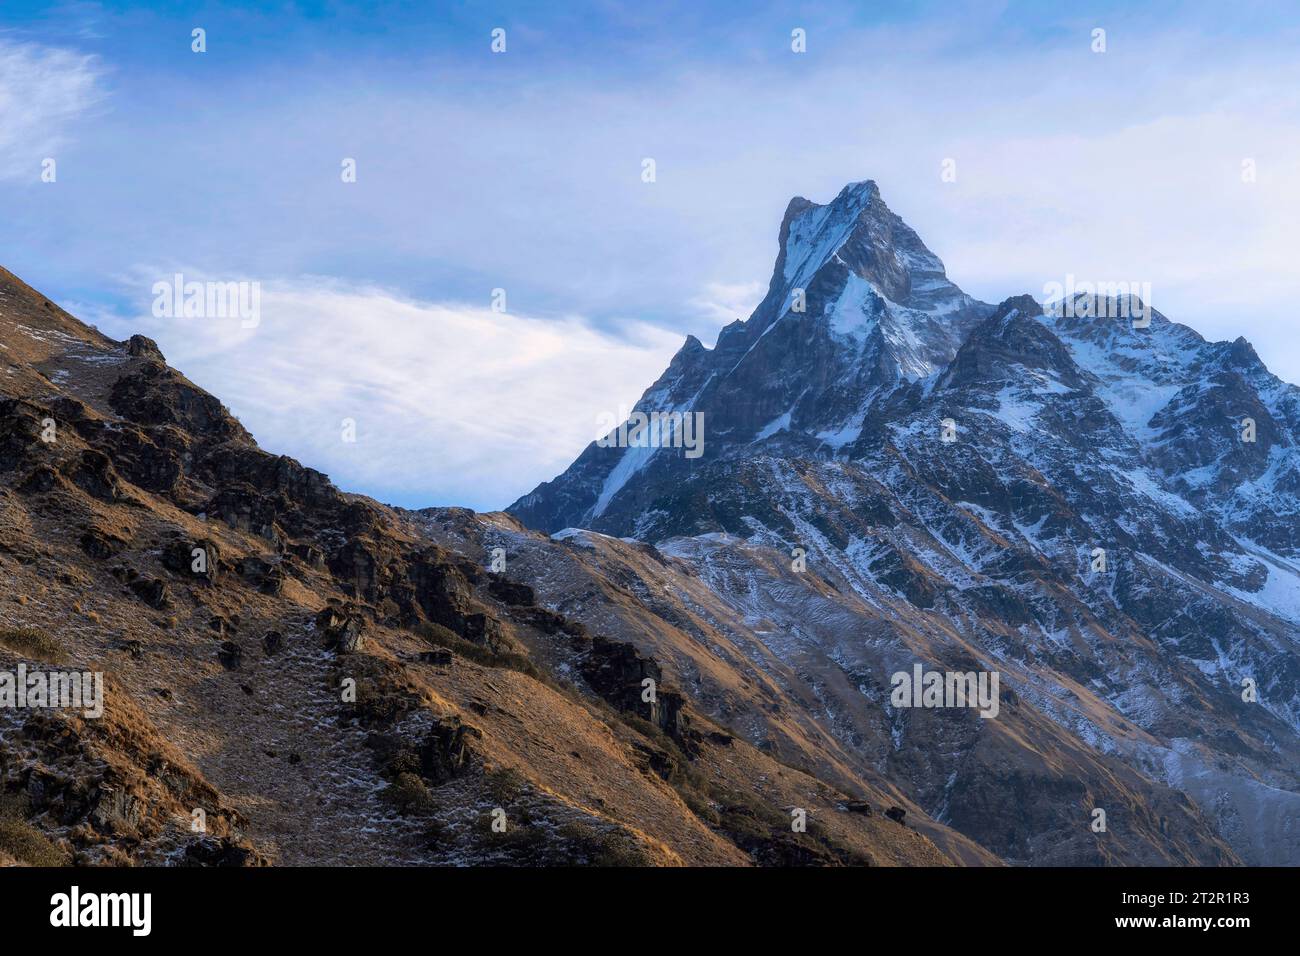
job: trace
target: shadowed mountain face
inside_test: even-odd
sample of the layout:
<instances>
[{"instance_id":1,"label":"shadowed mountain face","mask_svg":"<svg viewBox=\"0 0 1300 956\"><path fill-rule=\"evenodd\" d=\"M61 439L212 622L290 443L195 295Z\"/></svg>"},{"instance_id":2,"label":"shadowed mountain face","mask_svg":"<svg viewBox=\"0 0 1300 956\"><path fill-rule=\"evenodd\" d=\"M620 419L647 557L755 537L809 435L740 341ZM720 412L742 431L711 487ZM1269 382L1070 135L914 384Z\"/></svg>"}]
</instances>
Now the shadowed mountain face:
<instances>
[{"instance_id":1,"label":"shadowed mountain face","mask_svg":"<svg viewBox=\"0 0 1300 956\"><path fill-rule=\"evenodd\" d=\"M998 858L926 813L884 775L820 757L815 726L789 725L803 747L762 748L709 717L710 708L616 626L629 604L595 564L588 573L608 597L610 629L549 608L475 539L501 524L528 538L504 516L447 515L474 533L456 536L432 519L339 491L322 473L262 450L220 403L167 365L156 344L142 337L116 343L76 320L10 274L0 269L0 708L0 863L260 865L264 863L494 865L990 865ZM49 675L70 670L106 675L102 714L5 702L6 678L23 670ZM712 658L709 673L750 700L747 661ZM558 568L570 547L533 535L527 553L549 552ZM502 558L526 568L524 544Z\"/></svg>"},{"instance_id":2,"label":"shadowed mountain face","mask_svg":"<svg viewBox=\"0 0 1300 956\"><path fill-rule=\"evenodd\" d=\"M748 456L755 446L775 438L792 451L813 456L831 453L857 439L870 403L903 382L920 380L950 362L970 329L993 309L972 299L946 279L942 263L882 201L874 182L850 184L826 207L798 198L790 203L780 229L780 249L767 295L748 322L735 322L723 329L712 351L690 336L663 376L642 397L638 410L705 412L705 458L684 460L692 471L735 455ZM543 485L508 509L531 526L551 531L566 527L621 528L649 517L644 490L664 480L674 481L682 469L651 448L603 448L593 443L562 477ZM677 509L661 518L677 531L676 521L693 517ZM648 538L661 537L665 529L647 523L637 532Z\"/></svg>"},{"instance_id":3,"label":"shadowed mountain face","mask_svg":"<svg viewBox=\"0 0 1300 956\"><path fill-rule=\"evenodd\" d=\"M1152 310L1149 324L1131 321L1145 304L1082 295L1045 313L1029 295L991 306L973 300L947 281L941 263L883 203L874 183L851 184L825 207L796 198L786 212L770 292L749 320L726 327L711 351L690 337L635 411L699 415L704 442L690 456L669 437L624 447L590 446L566 472L520 499L508 511L525 524L640 584L630 589L675 626L702 636L714 628L748 662L778 684L786 707L835 740L836 761L885 773L931 815L1014 862L1300 862L1300 544L1300 391L1270 374L1245 340L1214 344ZM920 663L929 669L997 672L1008 702L993 720L951 708L899 708L890 700L891 676ZM578 617L599 614L591 597L539 566L531 572L541 596ZM657 583L621 538L651 545L676 577ZM699 670L700 694L720 714L743 707ZM772 731L748 709L754 740ZM1107 831L1091 829L1096 809L1107 811Z\"/></svg>"}]
</instances>

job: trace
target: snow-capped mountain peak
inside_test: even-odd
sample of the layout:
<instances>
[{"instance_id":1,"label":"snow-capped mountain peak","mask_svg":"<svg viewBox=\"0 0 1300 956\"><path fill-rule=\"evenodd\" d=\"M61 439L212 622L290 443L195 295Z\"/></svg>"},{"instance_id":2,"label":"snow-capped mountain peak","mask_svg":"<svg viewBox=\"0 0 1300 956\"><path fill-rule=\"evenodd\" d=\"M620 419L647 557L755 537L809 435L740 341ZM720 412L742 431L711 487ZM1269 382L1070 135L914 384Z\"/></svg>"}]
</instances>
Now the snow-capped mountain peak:
<instances>
[{"instance_id":1,"label":"snow-capped mountain peak","mask_svg":"<svg viewBox=\"0 0 1300 956\"><path fill-rule=\"evenodd\" d=\"M878 719L870 695L902 663L951 655L1002 671L1039 734L1054 726L1087 752L1123 760L1127 770L1190 794L1243 856L1255 861L1296 861L1300 845L1281 820L1300 803L1300 651L1300 390L1271 375L1245 340L1212 343L1131 297L1042 305L1026 294L993 306L973 301L948 281L941 263L868 182L852 184L825 206L796 198L787 209L769 295L749 320L726 327L712 351L692 340L642 399L641 408L701 413L704 454L689 459L678 449L590 448L564 474L513 505L510 512L540 531L576 526L650 542L685 558L745 620L762 621L763 650L813 674L818 713L838 728L862 710ZM894 753L945 820L962 789L987 787L965 768L980 747L942 744L955 759L922 767L909 761L932 744L921 728L891 724L868 758ZM798 585L774 583L770 573L803 553L809 560ZM1115 771L1079 771L1081 793ZM1017 858L1034 852L1009 843L998 851ZM850 745L872 732L844 729ZM981 813L963 823L980 832Z\"/></svg>"},{"instance_id":2,"label":"snow-capped mountain peak","mask_svg":"<svg viewBox=\"0 0 1300 956\"><path fill-rule=\"evenodd\" d=\"M781 228L779 251L767 298L754 315L763 326L801 308L828 309L842 319L845 309L881 313L901 309L937 315L959 313L977 304L948 279L942 262L907 224L888 208L873 180L848 184L829 204L821 205L798 196L789 203Z\"/></svg>"}]
</instances>

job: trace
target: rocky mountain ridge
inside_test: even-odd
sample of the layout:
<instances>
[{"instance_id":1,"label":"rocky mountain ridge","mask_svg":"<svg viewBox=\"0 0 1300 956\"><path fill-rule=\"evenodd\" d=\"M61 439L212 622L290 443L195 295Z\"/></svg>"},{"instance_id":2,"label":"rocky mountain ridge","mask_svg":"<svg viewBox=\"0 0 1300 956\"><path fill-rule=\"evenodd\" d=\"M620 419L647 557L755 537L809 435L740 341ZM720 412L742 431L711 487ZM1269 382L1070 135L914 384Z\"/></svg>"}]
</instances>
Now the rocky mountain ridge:
<instances>
[{"instance_id":1,"label":"rocky mountain ridge","mask_svg":"<svg viewBox=\"0 0 1300 956\"><path fill-rule=\"evenodd\" d=\"M900 792L849 776L830 781L764 753L710 718L638 648L541 605L528 584L493 571L482 552L444 547L427 534L424 519L339 490L321 473L261 449L221 404L167 365L156 344L139 336L119 343L82 324L11 274L0 274L0 670L73 668L106 674L103 718L61 709L0 708L0 863L260 865L265 864L574 865L991 865L997 858L925 814Z\"/></svg>"}]
</instances>

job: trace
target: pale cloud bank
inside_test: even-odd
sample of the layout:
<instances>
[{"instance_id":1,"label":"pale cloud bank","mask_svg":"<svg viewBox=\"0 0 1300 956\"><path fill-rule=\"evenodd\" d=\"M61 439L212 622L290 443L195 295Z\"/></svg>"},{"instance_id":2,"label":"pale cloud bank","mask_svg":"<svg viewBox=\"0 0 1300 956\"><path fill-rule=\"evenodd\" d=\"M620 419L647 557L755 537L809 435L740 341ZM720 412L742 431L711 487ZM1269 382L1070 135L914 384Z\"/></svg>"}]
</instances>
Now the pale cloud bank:
<instances>
[{"instance_id":1,"label":"pale cloud bank","mask_svg":"<svg viewBox=\"0 0 1300 956\"><path fill-rule=\"evenodd\" d=\"M599 414L633 404L661 372L682 341L680 335L634 322L620 338L599 331L577 318L544 321L480 306L414 301L385 290L322 279L262 283L260 325L246 330L237 318L98 318L99 323L120 337L137 330L157 339L170 363L222 399L270 452L289 454L329 474L345 490L363 489L381 499L409 506L460 504L480 508L503 507L539 482L556 476L596 435ZM343 439L346 419L355 421L355 444Z\"/></svg>"}]
</instances>

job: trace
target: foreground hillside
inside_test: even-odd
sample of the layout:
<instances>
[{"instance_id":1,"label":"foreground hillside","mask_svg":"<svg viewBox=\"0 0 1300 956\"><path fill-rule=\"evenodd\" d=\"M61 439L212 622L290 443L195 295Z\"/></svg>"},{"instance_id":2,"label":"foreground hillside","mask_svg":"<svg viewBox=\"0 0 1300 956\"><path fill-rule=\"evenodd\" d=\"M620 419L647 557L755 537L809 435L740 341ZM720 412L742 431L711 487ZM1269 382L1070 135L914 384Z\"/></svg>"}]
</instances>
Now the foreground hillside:
<instances>
[{"instance_id":1,"label":"foreground hillside","mask_svg":"<svg viewBox=\"0 0 1300 956\"><path fill-rule=\"evenodd\" d=\"M621 621L630 608L600 562L583 569L608 597L605 629L593 598L574 616L545 607L513 568L572 559L570 547L536 536L506 549L507 573L492 573L480 542L434 534L427 515L402 513L335 488L323 474L261 450L219 402L174 371L147 338L116 343L76 320L10 274L0 274L0 671L63 668L106 673L105 715L0 708L0 863L374 864L933 865L997 863L996 856L929 816L905 790L834 747L815 723L781 729L796 745L756 746L751 724L741 731L758 688L782 711L782 683L757 676L745 659L695 648L701 667L745 693L746 707L720 711L704 686L628 642ZM799 809L807 813L806 833L790 826ZM655 681L653 700L643 699L646 678Z\"/></svg>"}]
</instances>

